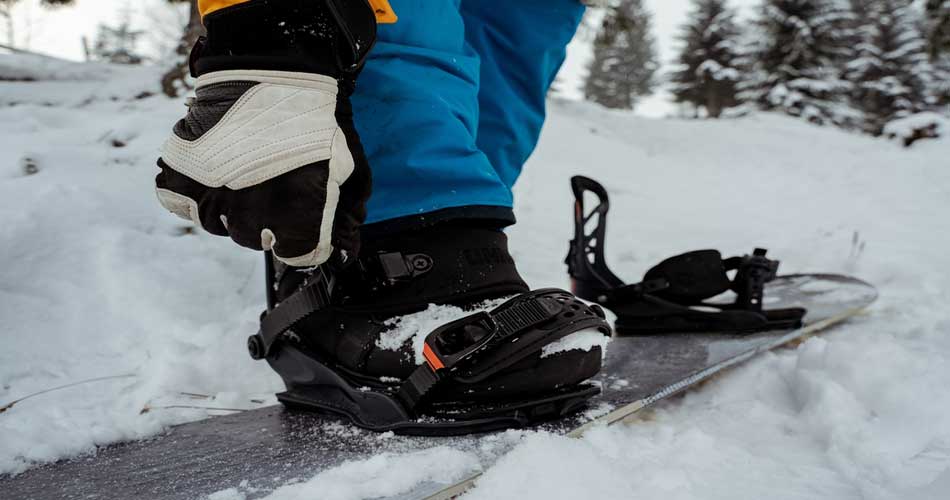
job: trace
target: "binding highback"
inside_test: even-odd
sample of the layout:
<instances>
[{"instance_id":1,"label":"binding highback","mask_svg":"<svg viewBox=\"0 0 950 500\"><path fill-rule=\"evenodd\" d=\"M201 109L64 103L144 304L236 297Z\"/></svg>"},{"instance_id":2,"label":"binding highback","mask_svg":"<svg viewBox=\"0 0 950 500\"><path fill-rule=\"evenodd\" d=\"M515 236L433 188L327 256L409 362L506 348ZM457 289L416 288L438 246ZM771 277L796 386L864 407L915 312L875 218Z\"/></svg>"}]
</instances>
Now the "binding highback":
<instances>
[{"instance_id":1,"label":"binding highback","mask_svg":"<svg viewBox=\"0 0 950 500\"><path fill-rule=\"evenodd\" d=\"M566 259L573 291L578 297L604 305L616 314L615 330L621 334L647 334L701 332L717 332L748 333L771 329L800 327L806 310L799 308L763 310L763 299L766 283L775 279L779 262L767 258L765 249L757 248L752 254L724 259L719 251L710 249L693 251L670 257L647 271L643 280L637 283L626 284L607 267L605 260L606 215L609 209L608 196L603 186L588 177L576 176L570 180L575 199L575 233ZM707 302L729 290L736 292L733 303ZM597 205L588 210L585 206L585 195L589 192L597 197ZM731 279L728 272L735 272Z\"/></svg>"},{"instance_id":2,"label":"binding highback","mask_svg":"<svg viewBox=\"0 0 950 500\"><path fill-rule=\"evenodd\" d=\"M578 297L595 301L608 290L621 286L625 283L611 271L606 264L604 253L606 229L606 216L609 209L609 198L604 187L592 179L582 176L573 176L571 180L571 187L575 198L574 211L575 234L570 243L569 251L565 261L571 278L572 290ZM585 193L591 193L597 197L597 204L588 211L585 205Z\"/></svg>"}]
</instances>

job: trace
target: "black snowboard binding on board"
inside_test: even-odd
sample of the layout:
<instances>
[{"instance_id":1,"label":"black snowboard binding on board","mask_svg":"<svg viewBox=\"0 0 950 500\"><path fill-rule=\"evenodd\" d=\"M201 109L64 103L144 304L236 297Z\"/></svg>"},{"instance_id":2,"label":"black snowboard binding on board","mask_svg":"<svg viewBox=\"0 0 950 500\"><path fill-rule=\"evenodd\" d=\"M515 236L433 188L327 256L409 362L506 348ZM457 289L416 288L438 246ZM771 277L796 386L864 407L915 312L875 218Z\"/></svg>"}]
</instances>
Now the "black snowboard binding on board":
<instances>
[{"instance_id":1,"label":"black snowboard binding on board","mask_svg":"<svg viewBox=\"0 0 950 500\"><path fill-rule=\"evenodd\" d=\"M544 353L544 348L573 333L592 329L609 336L611 330L598 306L587 306L568 292L552 288L528 292L508 254L505 234L493 229L438 227L366 242L358 260L344 269L326 265L314 269L290 268L267 257L268 310L262 315L260 331L248 339L249 351L254 359L266 359L284 380L287 390L277 398L287 406L333 413L367 429L408 434L449 435L519 427L562 416L583 407L600 389L583 382L600 372L601 348ZM421 362L416 361L418 353L409 339L396 348L383 348L381 338L398 327L402 315L425 310L430 303L459 305L470 310L475 303L501 297L512 297L489 310L477 312L433 329L424 339Z\"/></svg>"},{"instance_id":2,"label":"black snowboard binding on board","mask_svg":"<svg viewBox=\"0 0 950 500\"><path fill-rule=\"evenodd\" d=\"M800 308L765 310L763 306L765 284L776 277L779 262L766 258L766 249L757 248L751 255L724 259L717 250L698 250L668 258L649 270L640 283L627 285L607 267L604 254L607 215L610 200L604 187L592 179L576 175L570 180L575 199L575 233L566 259L574 293L578 296L605 306L617 315L615 326L617 333L642 335L667 333L712 332L749 333L773 329L796 328L801 326L805 310ZM706 301L728 291L735 292L735 300L730 303ZM592 193L599 201L590 211L585 210L584 193ZM728 274L731 270L736 272L731 279Z\"/></svg>"}]
</instances>

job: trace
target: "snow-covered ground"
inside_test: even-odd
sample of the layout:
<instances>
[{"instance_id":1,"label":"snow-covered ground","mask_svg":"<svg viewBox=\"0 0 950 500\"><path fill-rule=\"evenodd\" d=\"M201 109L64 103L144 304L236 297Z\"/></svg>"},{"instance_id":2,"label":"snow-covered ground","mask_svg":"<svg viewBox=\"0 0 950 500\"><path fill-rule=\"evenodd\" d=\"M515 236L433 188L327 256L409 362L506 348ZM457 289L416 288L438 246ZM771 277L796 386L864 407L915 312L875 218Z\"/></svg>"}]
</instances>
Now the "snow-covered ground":
<instances>
[{"instance_id":1,"label":"snow-covered ground","mask_svg":"<svg viewBox=\"0 0 950 500\"><path fill-rule=\"evenodd\" d=\"M752 361L692 393L662 405L631 424L594 430L579 441L533 432L485 474L465 500L579 498L926 498L950 498L950 140L922 141L907 150L892 142L812 126L781 116L757 115L730 121L655 120L611 112L584 103L552 102L550 121L517 189L518 224L509 233L518 265L532 286L567 286L563 259L571 233L569 177L578 172L601 180L613 195L607 247L614 270L631 281L665 256L711 246L733 255L764 245L783 262L783 272L825 271L855 274L879 286L882 296L869 313L826 335ZM151 435L172 424L225 412L202 408L252 408L272 403L281 383L266 365L248 358L243 341L254 330L263 299L261 258L222 239L199 233L158 206L151 188L156 152L171 123L183 113L181 102L141 93L154 90L155 70L113 68L75 80L0 83L0 358L0 405L55 386L107 377L25 399L0 414L0 474L21 471L35 463L94 451L96 446ZM350 463L274 493L275 498L370 498L408 491L420 481L463 475L479 465L476 457L445 448ZM241 489L220 492L218 498L241 498Z\"/></svg>"}]
</instances>

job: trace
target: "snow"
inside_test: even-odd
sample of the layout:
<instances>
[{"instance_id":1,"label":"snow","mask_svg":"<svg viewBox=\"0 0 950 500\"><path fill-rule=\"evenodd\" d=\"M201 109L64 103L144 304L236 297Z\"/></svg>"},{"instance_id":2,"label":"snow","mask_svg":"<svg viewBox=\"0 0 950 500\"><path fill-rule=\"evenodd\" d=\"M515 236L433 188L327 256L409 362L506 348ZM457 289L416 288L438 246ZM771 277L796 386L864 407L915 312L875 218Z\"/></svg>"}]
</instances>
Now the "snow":
<instances>
[{"instance_id":1,"label":"snow","mask_svg":"<svg viewBox=\"0 0 950 500\"><path fill-rule=\"evenodd\" d=\"M364 461L350 462L320 474L302 483L281 487L268 496L267 500L306 500L317 498L328 500L354 500L390 496L410 491L416 485L425 481L452 481L462 479L465 473L479 470L479 461L475 455L443 446L396 455L388 453L382 453Z\"/></svg>"},{"instance_id":2,"label":"snow","mask_svg":"<svg viewBox=\"0 0 950 500\"><path fill-rule=\"evenodd\" d=\"M708 74L716 81L727 80L732 81L736 81L740 80L740 73L736 68L725 67L717 61L711 59L707 59L700 64L696 70L696 75L701 76Z\"/></svg>"},{"instance_id":3,"label":"snow","mask_svg":"<svg viewBox=\"0 0 950 500\"><path fill-rule=\"evenodd\" d=\"M254 332L263 297L262 261L250 252L235 251L229 241L193 233L191 226L173 219L158 206L151 187L157 149L168 129L184 109L180 102L158 97L135 99L144 91L154 91L158 71L153 68L113 68L111 81L0 83L0 257L0 314L4 347L0 352L0 406L40 390L93 378L130 374L134 376L87 383L24 400L0 415L0 472L23 471L30 463L95 451L96 445L153 435L172 424L223 413L217 410L166 408L172 406L245 409L272 403L280 379L265 366L248 359L243 338Z\"/></svg>"},{"instance_id":4,"label":"snow","mask_svg":"<svg viewBox=\"0 0 950 500\"><path fill-rule=\"evenodd\" d=\"M82 64L38 55L13 53L0 56L0 80L27 81L56 80L97 80L102 81L107 80L112 68L104 64Z\"/></svg>"},{"instance_id":5,"label":"snow","mask_svg":"<svg viewBox=\"0 0 950 500\"><path fill-rule=\"evenodd\" d=\"M585 104L553 101L543 137L516 190L518 224L509 231L513 254L526 280L534 287L568 285L562 260L572 231L569 176L579 172L604 182L612 197L606 256L617 274L632 282L662 258L696 248L716 248L731 256L765 245L787 273L821 271L855 274L879 286L882 297L867 314L819 338L760 357L682 397L662 404L625 425L594 429L578 440L527 431L487 437L480 453L462 453L447 446L389 453L342 465L273 492L273 498L367 498L403 494L425 481L449 481L480 469L500 441L519 443L485 474L465 499L630 498L808 498L827 499L946 498L950 485L950 308L949 139L920 141L908 150L885 140L809 125L793 118L755 113L736 120L652 120ZM99 377L112 377L30 397L0 413L0 472L19 472L37 463L96 451L96 446L153 435L176 423L272 403L281 381L265 364L248 358L243 339L254 331L264 300L261 257L226 240L203 234L161 209L151 192L157 151L170 126L184 111L180 101L142 94L156 91L153 68L110 68L108 80L0 82L0 221L0 316L4 321L0 359L0 406L45 389ZM398 325L425 331L427 323L463 313L434 307ZM215 498L243 498L255 493L236 483Z\"/></svg>"},{"instance_id":6,"label":"snow","mask_svg":"<svg viewBox=\"0 0 950 500\"><path fill-rule=\"evenodd\" d=\"M606 351L610 338L606 336L601 332L597 330L582 330L566 336L557 341L547 345L542 349L541 358L545 358L561 352L573 350L579 350L587 352L596 347L600 347L602 355L606 356Z\"/></svg>"},{"instance_id":7,"label":"snow","mask_svg":"<svg viewBox=\"0 0 950 500\"><path fill-rule=\"evenodd\" d=\"M941 136L946 135L950 127L950 118L933 112L921 112L906 117L893 120L887 123L883 130L885 136L900 138L909 138L922 131L930 129L936 134Z\"/></svg>"}]
</instances>

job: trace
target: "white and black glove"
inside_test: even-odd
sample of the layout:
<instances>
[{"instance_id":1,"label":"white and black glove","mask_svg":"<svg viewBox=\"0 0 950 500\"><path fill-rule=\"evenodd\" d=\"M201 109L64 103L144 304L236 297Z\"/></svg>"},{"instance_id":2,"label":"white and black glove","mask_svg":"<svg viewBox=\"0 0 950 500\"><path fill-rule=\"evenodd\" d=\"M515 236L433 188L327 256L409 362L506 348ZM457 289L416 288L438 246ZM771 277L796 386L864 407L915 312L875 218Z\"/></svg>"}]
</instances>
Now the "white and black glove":
<instances>
[{"instance_id":1,"label":"white and black glove","mask_svg":"<svg viewBox=\"0 0 950 500\"><path fill-rule=\"evenodd\" d=\"M287 0L280 2L254 0L207 15L204 20L209 35L195 46L191 69L198 77L195 97L189 104L188 114L174 126L174 133L162 149L156 185L159 202L173 213L191 220L213 234L230 237L238 244L256 250L272 250L277 259L293 266L316 266L336 255L342 261L359 249L359 227L365 218L365 204L370 192L370 171L353 122L349 98L363 59L375 40L375 17L365 0Z\"/></svg>"}]
</instances>

